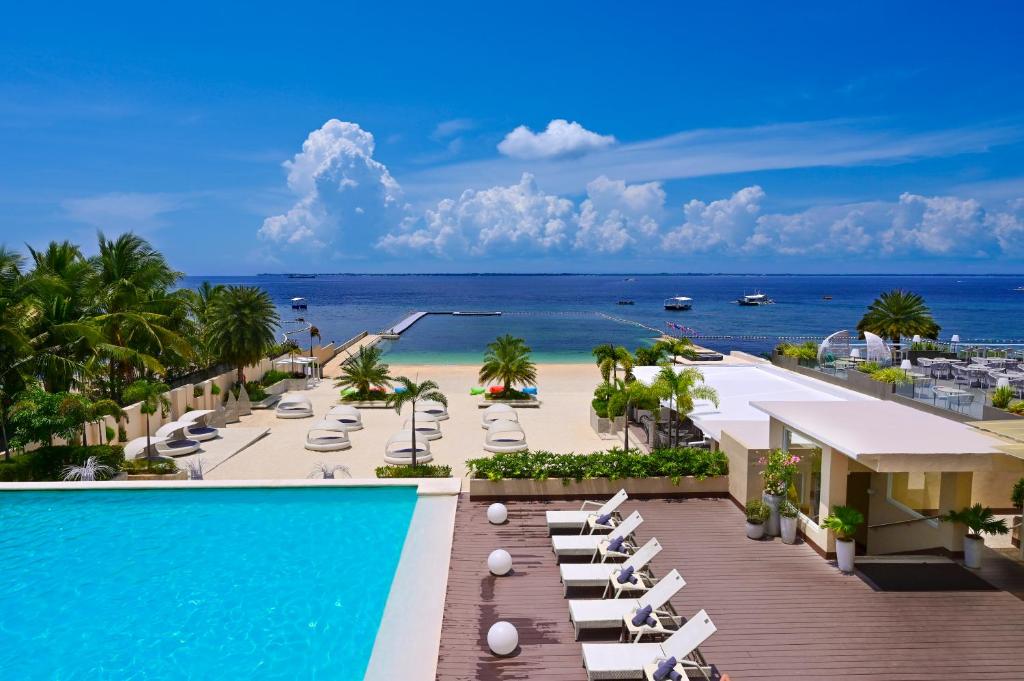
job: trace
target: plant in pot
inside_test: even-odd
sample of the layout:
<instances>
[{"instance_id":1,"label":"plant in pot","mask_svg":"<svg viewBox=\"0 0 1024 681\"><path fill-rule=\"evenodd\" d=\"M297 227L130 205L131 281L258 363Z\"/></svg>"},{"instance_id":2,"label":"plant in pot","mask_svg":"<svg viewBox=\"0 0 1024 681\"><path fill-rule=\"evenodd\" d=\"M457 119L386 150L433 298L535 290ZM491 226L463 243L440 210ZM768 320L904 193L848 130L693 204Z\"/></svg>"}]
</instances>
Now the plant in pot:
<instances>
[{"instance_id":1,"label":"plant in pot","mask_svg":"<svg viewBox=\"0 0 1024 681\"><path fill-rule=\"evenodd\" d=\"M825 518L821 525L825 529L830 530L835 534L836 542L837 565L842 572L852 573L854 569L855 543L854 536L859 526L864 522L864 518L860 511L846 506L834 506L830 515Z\"/></svg>"},{"instance_id":2,"label":"plant in pot","mask_svg":"<svg viewBox=\"0 0 1024 681\"><path fill-rule=\"evenodd\" d=\"M759 459L759 463L765 466L761 472L764 487L763 500L769 508L770 515L766 524L765 531L770 536L778 536L780 532L779 506L785 498L791 481L797 472L800 457L780 449L775 449L766 456Z\"/></svg>"},{"instance_id":3,"label":"plant in pot","mask_svg":"<svg viewBox=\"0 0 1024 681\"><path fill-rule=\"evenodd\" d=\"M1005 385L999 387L993 392L991 400L992 406L1001 409L1006 410L1009 406L1014 396L1014 390L1009 386Z\"/></svg>"},{"instance_id":4,"label":"plant in pot","mask_svg":"<svg viewBox=\"0 0 1024 681\"><path fill-rule=\"evenodd\" d=\"M1004 519L996 519L991 508L984 507L979 503L959 511L951 510L942 518L943 521L965 525L969 530L964 539L964 565L969 568L976 569L981 567L984 542L982 534L1007 534L1009 530Z\"/></svg>"},{"instance_id":5,"label":"plant in pot","mask_svg":"<svg viewBox=\"0 0 1024 681\"><path fill-rule=\"evenodd\" d=\"M770 508L760 499L755 498L748 500L746 507L746 534L749 539L761 539L765 533L765 524L769 517L770 513Z\"/></svg>"},{"instance_id":6,"label":"plant in pot","mask_svg":"<svg viewBox=\"0 0 1024 681\"><path fill-rule=\"evenodd\" d=\"M781 535L783 543L792 544L796 542L797 529L798 525L797 520L799 514L799 510L795 504L787 498L779 505L780 525Z\"/></svg>"}]
</instances>

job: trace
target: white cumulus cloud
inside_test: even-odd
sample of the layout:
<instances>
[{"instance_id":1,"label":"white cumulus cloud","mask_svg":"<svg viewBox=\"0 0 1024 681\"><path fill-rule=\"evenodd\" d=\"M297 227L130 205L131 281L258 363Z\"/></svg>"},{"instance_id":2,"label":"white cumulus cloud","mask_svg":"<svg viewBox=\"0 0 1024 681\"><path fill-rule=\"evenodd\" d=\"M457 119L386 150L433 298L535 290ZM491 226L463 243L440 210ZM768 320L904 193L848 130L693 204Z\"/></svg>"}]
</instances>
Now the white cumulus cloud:
<instances>
[{"instance_id":1,"label":"white cumulus cloud","mask_svg":"<svg viewBox=\"0 0 1024 681\"><path fill-rule=\"evenodd\" d=\"M727 199L714 200L708 203L694 198L684 206L684 222L664 235L662 245L665 250L682 253L694 253L741 246L753 233L765 194L761 187L756 185L741 189Z\"/></svg>"},{"instance_id":2,"label":"white cumulus cloud","mask_svg":"<svg viewBox=\"0 0 1024 681\"><path fill-rule=\"evenodd\" d=\"M587 184L587 197L581 204L574 244L577 249L599 253L618 253L635 246L644 244L651 245L658 235L666 197L660 183L656 182L628 185L623 180L612 180L603 175Z\"/></svg>"},{"instance_id":3,"label":"white cumulus cloud","mask_svg":"<svg viewBox=\"0 0 1024 681\"><path fill-rule=\"evenodd\" d=\"M575 157L612 146L617 142L613 135L602 135L588 130L576 122L569 122L563 119L554 119L548 123L547 128L542 132L535 132L523 124L509 132L498 145L498 150L503 154L512 158L530 160Z\"/></svg>"},{"instance_id":4,"label":"white cumulus cloud","mask_svg":"<svg viewBox=\"0 0 1024 681\"><path fill-rule=\"evenodd\" d=\"M444 199L435 208L427 210L421 219L408 222L402 230L384 237L378 245L390 252L399 253L412 249L442 257L499 255L504 254L519 256L557 251L569 243L576 218L573 201L545 193L539 189L532 175L524 172L519 183L508 186L499 186L480 191L468 190L456 199Z\"/></svg>"},{"instance_id":5,"label":"white cumulus cloud","mask_svg":"<svg viewBox=\"0 0 1024 681\"><path fill-rule=\"evenodd\" d=\"M298 196L294 206L285 213L265 219L259 231L261 237L272 242L288 244L302 244L312 249L320 249L330 246L338 251L359 252L367 250L381 234L398 225L402 218L401 189L389 172L386 166L373 158L375 146L373 135L354 123L331 119L320 128L311 132L303 144L301 151L286 163L288 188Z\"/></svg>"}]
</instances>

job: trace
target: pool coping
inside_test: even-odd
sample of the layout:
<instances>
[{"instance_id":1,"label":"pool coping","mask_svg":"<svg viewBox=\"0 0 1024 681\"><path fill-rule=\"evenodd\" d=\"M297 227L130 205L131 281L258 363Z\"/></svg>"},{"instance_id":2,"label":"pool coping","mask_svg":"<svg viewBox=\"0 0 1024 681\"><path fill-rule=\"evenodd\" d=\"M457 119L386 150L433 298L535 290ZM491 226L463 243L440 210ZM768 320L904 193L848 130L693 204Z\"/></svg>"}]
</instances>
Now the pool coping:
<instances>
[{"instance_id":1,"label":"pool coping","mask_svg":"<svg viewBox=\"0 0 1024 681\"><path fill-rule=\"evenodd\" d=\"M364 678L399 678L405 681L434 681L436 674L457 503L462 486L461 478L354 479L241 480L194 480L0 483L0 492L74 490L275 488L416 487L417 500L379 624Z\"/></svg>"}]
</instances>

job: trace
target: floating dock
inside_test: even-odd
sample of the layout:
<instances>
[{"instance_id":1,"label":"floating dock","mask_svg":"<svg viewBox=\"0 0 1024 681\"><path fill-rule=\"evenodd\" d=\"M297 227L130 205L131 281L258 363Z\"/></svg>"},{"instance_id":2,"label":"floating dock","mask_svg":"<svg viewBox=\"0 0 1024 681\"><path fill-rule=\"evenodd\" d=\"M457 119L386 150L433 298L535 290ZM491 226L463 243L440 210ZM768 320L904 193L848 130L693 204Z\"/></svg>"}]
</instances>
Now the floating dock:
<instances>
[{"instance_id":1,"label":"floating dock","mask_svg":"<svg viewBox=\"0 0 1024 681\"><path fill-rule=\"evenodd\" d=\"M418 311L410 314L397 323L390 327L381 331L379 335L385 339L395 339L399 338L401 334L409 329L417 322L428 315L474 316L499 316L503 313L499 311Z\"/></svg>"}]
</instances>

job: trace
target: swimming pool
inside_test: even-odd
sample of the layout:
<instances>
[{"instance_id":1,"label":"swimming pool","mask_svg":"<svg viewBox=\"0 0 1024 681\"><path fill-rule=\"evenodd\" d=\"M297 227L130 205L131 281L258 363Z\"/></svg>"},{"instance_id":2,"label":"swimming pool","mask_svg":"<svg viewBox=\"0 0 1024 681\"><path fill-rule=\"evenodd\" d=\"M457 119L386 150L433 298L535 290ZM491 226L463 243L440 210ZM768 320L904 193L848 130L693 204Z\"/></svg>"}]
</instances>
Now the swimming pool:
<instances>
[{"instance_id":1,"label":"swimming pool","mask_svg":"<svg viewBox=\"0 0 1024 681\"><path fill-rule=\"evenodd\" d=\"M363 679L417 499L416 487L395 487L96 490L78 491L14 491L0 493L0 562L6 571L0 593L0 666L6 678L30 679L109 678L115 679L300 678Z\"/></svg>"}]
</instances>

